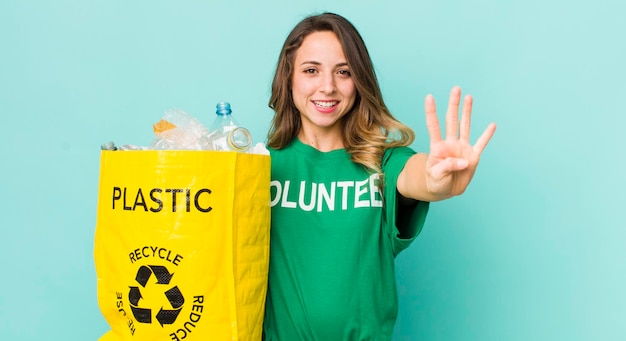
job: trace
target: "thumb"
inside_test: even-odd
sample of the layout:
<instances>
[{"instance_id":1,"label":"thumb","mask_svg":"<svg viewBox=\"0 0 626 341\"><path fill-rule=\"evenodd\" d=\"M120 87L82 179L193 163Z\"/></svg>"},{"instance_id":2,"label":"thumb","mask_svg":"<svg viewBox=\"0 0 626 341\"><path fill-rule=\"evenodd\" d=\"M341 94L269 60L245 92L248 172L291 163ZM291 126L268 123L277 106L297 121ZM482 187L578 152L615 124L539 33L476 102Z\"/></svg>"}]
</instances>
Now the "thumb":
<instances>
[{"instance_id":1,"label":"thumb","mask_svg":"<svg viewBox=\"0 0 626 341\"><path fill-rule=\"evenodd\" d=\"M459 171L463 170L467 168L469 164L467 160L462 158L446 158L440 162L435 165L431 167L431 176L436 179L440 179L444 177L453 172Z\"/></svg>"}]
</instances>

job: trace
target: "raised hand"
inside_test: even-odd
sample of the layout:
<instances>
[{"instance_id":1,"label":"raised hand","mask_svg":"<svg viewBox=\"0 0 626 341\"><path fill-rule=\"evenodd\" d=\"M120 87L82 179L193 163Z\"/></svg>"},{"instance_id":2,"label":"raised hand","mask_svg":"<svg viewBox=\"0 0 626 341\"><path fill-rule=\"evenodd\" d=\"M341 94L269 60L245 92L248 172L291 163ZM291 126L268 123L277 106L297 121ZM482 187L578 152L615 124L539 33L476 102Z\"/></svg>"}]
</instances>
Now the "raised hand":
<instances>
[{"instance_id":1,"label":"raised hand","mask_svg":"<svg viewBox=\"0 0 626 341\"><path fill-rule=\"evenodd\" d=\"M470 134L472 103L473 99L468 95L464 97L460 122L458 116L461 94L461 89L455 86L451 91L446 116L445 139L442 139L439 122L436 111L435 100L430 94L425 98L426 125L430 136L430 152L426 161L426 189L434 198L446 198L462 194L468 186L476 170L481 154L495 132L496 126L493 122L487 127L472 147L470 143Z\"/></svg>"}]
</instances>

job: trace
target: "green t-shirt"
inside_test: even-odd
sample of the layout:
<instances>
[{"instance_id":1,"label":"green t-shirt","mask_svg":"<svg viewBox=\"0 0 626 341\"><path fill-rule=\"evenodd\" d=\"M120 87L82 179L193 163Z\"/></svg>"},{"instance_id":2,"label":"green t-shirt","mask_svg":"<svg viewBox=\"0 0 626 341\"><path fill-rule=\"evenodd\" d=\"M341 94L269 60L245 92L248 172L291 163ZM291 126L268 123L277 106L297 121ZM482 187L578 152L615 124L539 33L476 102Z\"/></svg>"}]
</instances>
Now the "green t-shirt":
<instances>
[{"instance_id":1,"label":"green t-shirt","mask_svg":"<svg viewBox=\"0 0 626 341\"><path fill-rule=\"evenodd\" d=\"M360 165L353 163L345 149L322 152L302 143L296 138L289 146L280 150L271 150L272 166L271 198L272 214L269 283L264 326L265 341L325 341L390 340L398 311L394 266L394 257L412 242L422 228L429 206L427 202L421 202L402 210L401 219L396 219L396 180L405 163L415 152L405 147L388 149L383 158L384 197L378 187L379 177L369 173Z\"/></svg>"}]
</instances>

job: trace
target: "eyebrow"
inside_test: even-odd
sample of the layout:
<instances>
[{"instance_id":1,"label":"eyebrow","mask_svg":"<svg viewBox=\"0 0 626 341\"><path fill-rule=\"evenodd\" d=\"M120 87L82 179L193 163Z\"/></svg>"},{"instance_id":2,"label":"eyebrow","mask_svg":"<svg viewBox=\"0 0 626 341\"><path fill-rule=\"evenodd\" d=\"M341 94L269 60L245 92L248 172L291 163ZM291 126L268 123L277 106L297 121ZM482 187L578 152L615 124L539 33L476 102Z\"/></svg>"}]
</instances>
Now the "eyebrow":
<instances>
[{"instance_id":1,"label":"eyebrow","mask_svg":"<svg viewBox=\"0 0 626 341\"><path fill-rule=\"evenodd\" d=\"M322 63L315 61L305 61L300 64L301 65L310 64L317 65L321 65ZM342 62L335 65L335 67L339 67L348 66L350 65L346 62Z\"/></svg>"}]
</instances>

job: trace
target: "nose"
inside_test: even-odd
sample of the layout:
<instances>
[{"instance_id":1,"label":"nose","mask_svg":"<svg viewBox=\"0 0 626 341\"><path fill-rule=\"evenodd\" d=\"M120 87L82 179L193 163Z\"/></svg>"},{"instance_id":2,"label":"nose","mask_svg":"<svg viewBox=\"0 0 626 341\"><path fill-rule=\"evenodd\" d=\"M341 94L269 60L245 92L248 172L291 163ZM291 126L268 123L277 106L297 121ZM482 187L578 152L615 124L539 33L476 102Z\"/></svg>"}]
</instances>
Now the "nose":
<instances>
[{"instance_id":1,"label":"nose","mask_svg":"<svg viewBox=\"0 0 626 341\"><path fill-rule=\"evenodd\" d=\"M333 73L324 73L321 78L320 91L324 93L329 94L333 93L336 89L335 78Z\"/></svg>"}]
</instances>

